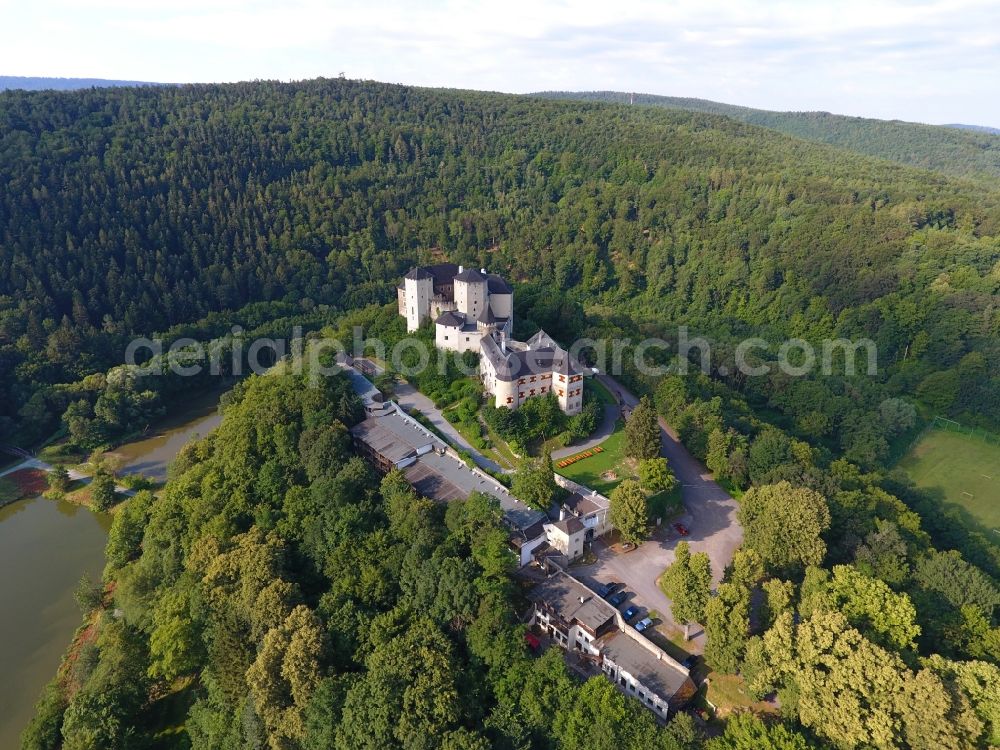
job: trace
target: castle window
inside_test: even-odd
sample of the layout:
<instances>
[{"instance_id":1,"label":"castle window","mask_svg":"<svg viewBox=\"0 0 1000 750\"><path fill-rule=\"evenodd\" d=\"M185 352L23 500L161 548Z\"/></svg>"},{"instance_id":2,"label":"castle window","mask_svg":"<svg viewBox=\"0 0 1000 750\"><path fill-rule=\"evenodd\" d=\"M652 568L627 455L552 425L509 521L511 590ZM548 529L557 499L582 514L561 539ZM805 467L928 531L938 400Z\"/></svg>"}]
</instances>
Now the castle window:
<instances>
[{"instance_id":1,"label":"castle window","mask_svg":"<svg viewBox=\"0 0 1000 750\"><path fill-rule=\"evenodd\" d=\"M513 397L508 396L506 399L506 403L508 403L509 404L513 402Z\"/></svg>"}]
</instances>

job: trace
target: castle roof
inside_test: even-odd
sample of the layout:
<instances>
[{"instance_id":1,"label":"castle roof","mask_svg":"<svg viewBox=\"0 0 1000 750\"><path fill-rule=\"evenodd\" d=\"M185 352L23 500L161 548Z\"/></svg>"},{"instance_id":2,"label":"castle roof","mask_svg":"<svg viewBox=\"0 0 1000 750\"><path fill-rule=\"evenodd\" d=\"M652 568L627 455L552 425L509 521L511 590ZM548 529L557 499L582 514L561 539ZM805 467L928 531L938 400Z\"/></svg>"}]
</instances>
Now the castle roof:
<instances>
[{"instance_id":1,"label":"castle roof","mask_svg":"<svg viewBox=\"0 0 1000 750\"><path fill-rule=\"evenodd\" d=\"M553 372L569 376L584 373L580 364L564 350L557 346L546 346L521 350L509 349L503 352L494 335L485 335L481 341L481 352L491 363L498 379L510 382L527 375Z\"/></svg>"},{"instance_id":2,"label":"castle roof","mask_svg":"<svg viewBox=\"0 0 1000 750\"><path fill-rule=\"evenodd\" d=\"M458 270L458 266L453 263L438 263L423 268L434 277L435 286L442 285L450 285Z\"/></svg>"},{"instance_id":3,"label":"castle roof","mask_svg":"<svg viewBox=\"0 0 1000 750\"><path fill-rule=\"evenodd\" d=\"M405 276L406 279L414 280L433 279L434 277L429 271L421 267L413 267Z\"/></svg>"},{"instance_id":4,"label":"castle roof","mask_svg":"<svg viewBox=\"0 0 1000 750\"><path fill-rule=\"evenodd\" d=\"M480 313L477 319L478 322L486 324L491 324L496 323L498 319L493 312L491 306L487 304Z\"/></svg>"},{"instance_id":5,"label":"castle roof","mask_svg":"<svg viewBox=\"0 0 1000 750\"><path fill-rule=\"evenodd\" d=\"M488 292L491 294L512 294L513 290L505 280L499 275L491 273L487 275Z\"/></svg>"},{"instance_id":6,"label":"castle roof","mask_svg":"<svg viewBox=\"0 0 1000 750\"><path fill-rule=\"evenodd\" d=\"M537 333L527 340L527 344L529 349L548 347L555 347L557 346L554 341L542 328Z\"/></svg>"},{"instance_id":7,"label":"castle roof","mask_svg":"<svg viewBox=\"0 0 1000 750\"><path fill-rule=\"evenodd\" d=\"M447 327L462 328L465 324L465 315L456 311L445 311L435 320L435 324Z\"/></svg>"},{"instance_id":8,"label":"castle roof","mask_svg":"<svg viewBox=\"0 0 1000 750\"><path fill-rule=\"evenodd\" d=\"M469 268L454 276L455 281L478 283L486 282L486 277L474 269Z\"/></svg>"}]
</instances>

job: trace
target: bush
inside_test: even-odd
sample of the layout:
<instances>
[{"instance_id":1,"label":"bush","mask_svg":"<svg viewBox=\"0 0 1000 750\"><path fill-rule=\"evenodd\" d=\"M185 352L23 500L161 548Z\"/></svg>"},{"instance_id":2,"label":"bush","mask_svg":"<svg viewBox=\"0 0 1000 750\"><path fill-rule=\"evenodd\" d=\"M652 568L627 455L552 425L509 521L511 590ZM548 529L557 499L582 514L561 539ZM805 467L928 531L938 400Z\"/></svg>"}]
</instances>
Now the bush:
<instances>
[{"instance_id":1,"label":"bush","mask_svg":"<svg viewBox=\"0 0 1000 750\"><path fill-rule=\"evenodd\" d=\"M90 485L91 499L92 506L98 511L107 511L116 501L115 480L111 474L102 469L98 469L93 478Z\"/></svg>"},{"instance_id":2,"label":"bush","mask_svg":"<svg viewBox=\"0 0 1000 750\"><path fill-rule=\"evenodd\" d=\"M103 600L103 585L98 582L94 582L86 573L80 580L74 593L74 597L83 614L86 615L101 605Z\"/></svg>"},{"instance_id":3,"label":"bush","mask_svg":"<svg viewBox=\"0 0 1000 750\"><path fill-rule=\"evenodd\" d=\"M56 680L52 680L44 689L41 696L35 706L34 714L29 725L24 731L21 738L21 747L25 750L54 750L62 745L61 731L64 713L67 703L66 699Z\"/></svg>"}]
</instances>

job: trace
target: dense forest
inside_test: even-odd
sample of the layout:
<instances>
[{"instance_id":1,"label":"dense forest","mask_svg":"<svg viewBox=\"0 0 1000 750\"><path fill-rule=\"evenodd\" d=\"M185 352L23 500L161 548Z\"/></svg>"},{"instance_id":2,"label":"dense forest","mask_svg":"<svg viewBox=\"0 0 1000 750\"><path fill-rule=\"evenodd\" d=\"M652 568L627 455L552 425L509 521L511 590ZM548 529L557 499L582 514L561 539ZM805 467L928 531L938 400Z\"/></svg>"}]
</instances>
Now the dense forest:
<instances>
[{"instance_id":1,"label":"dense forest","mask_svg":"<svg viewBox=\"0 0 1000 750\"><path fill-rule=\"evenodd\" d=\"M714 114L765 127L806 140L838 146L858 153L955 176L994 180L1000 176L1000 131L991 127L959 125L930 125L893 120L883 120L832 114L828 112L782 112L757 109L693 98L675 97L607 91L592 92L542 92L536 95L548 98L639 104Z\"/></svg>"},{"instance_id":2,"label":"dense forest","mask_svg":"<svg viewBox=\"0 0 1000 750\"><path fill-rule=\"evenodd\" d=\"M599 676L582 684L572 677L558 649L533 659L516 616L525 605L510 574L513 561L497 501L479 493L446 506L419 498L398 471L380 479L352 450L345 426L359 420L360 403L342 377L326 379L320 388L307 388L302 376L280 373L243 382L228 400L222 426L206 440L189 445L172 467L172 479L159 498L142 492L120 510L110 531L106 577L114 602L98 589L86 602L88 627L62 673L45 691L23 747L74 750L159 747L379 750L390 748L473 750L595 746L682 750L696 741L693 723L687 714L661 729L647 710ZM766 731L758 721L744 731Z\"/></svg>"},{"instance_id":3,"label":"dense forest","mask_svg":"<svg viewBox=\"0 0 1000 750\"><path fill-rule=\"evenodd\" d=\"M1000 192L791 137L715 114L322 80L308 82L0 94L0 355L4 440L29 444L63 427L80 447L96 447L142 425L177 392L209 384L118 368L128 338L160 331L168 341L187 335L228 348L239 335L282 335L294 325L338 334L352 326L401 337L392 287L411 263L442 258L503 272L516 283L517 335L542 327L560 340L679 336L677 325L714 342L708 372L674 372L653 378L628 365L621 377L669 421L689 450L738 495L745 539L715 596L702 599L707 665L720 675L739 674L752 698L776 697L777 717L737 715L711 740L683 713L664 726L602 678L579 682L555 652L530 657L517 618L525 609L495 505L480 495L443 507L419 499L395 473L380 479L353 453L345 430L360 418L359 404L339 377L308 389L291 368L244 380L226 400L218 432L184 449L160 494L141 493L116 509L104 581L80 593L87 623L25 736L25 748L540 748L881 749L981 747L1000 744L1000 547L887 469L894 446L935 413L994 428L1000 423L1000 241ZM776 341L869 337L878 346L878 373L746 377L734 366L735 344L748 335Z\"/></svg>"},{"instance_id":4,"label":"dense forest","mask_svg":"<svg viewBox=\"0 0 1000 750\"><path fill-rule=\"evenodd\" d=\"M871 337L879 346L880 378L889 395L917 394L934 413L968 416L990 426L1000 421L996 392L999 193L793 139L716 115L319 79L306 83L99 89L73 92L4 92L0 101L0 440L29 446L58 428L65 415L90 418L107 380L100 374L120 362L129 338L158 331L207 339L224 335L233 322L252 329L280 317L290 322L388 299L402 269L435 253L561 288L604 317L625 314L662 332L679 324L723 340L752 334L778 338ZM103 407L112 423L142 418L159 397L139 398L126 383ZM825 438L844 416L828 404L813 437Z\"/></svg>"}]
</instances>

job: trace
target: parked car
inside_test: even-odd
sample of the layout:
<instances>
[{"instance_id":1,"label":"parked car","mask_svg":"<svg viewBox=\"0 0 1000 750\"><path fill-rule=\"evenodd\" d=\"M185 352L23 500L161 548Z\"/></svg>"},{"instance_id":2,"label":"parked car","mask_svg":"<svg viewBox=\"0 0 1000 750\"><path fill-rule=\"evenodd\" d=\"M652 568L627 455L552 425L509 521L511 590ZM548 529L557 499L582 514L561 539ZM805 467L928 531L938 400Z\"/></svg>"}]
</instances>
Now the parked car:
<instances>
[{"instance_id":1,"label":"parked car","mask_svg":"<svg viewBox=\"0 0 1000 750\"><path fill-rule=\"evenodd\" d=\"M621 605L626 599L629 593L623 589L612 595L608 600L613 606L617 607Z\"/></svg>"},{"instance_id":2,"label":"parked car","mask_svg":"<svg viewBox=\"0 0 1000 750\"><path fill-rule=\"evenodd\" d=\"M636 616L639 612L639 608L635 605L631 605L623 612L623 616L626 621L631 619Z\"/></svg>"},{"instance_id":3,"label":"parked car","mask_svg":"<svg viewBox=\"0 0 1000 750\"><path fill-rule=\"evenodd\" d=\"M673 527L677 532L681 536L687 536L690 532L686 526L679 522L674 522Z\"/></svg>"},{"instance_id":4,"label":"parked car","mask_svg":"<svg viewBox=\"0 0 1000 750\"><path fill-rule=\"evenodd\" d=\"M641 620L635 624L636 630L640 632L644 631L652 625L652 621L650 617L646 617Z\"/></svg>"},{"instance_id":5,"label":"parked car","mask_svg":"<svg viewBox=\"0 0 1000 750\"><path fill-rule=\"evenodd\" d=\"M612 592L614 592L621 584L614 582L607 582L600 585L597 590L599 595L603 598L608 598Z\"/></svg>"}]
</instances>

